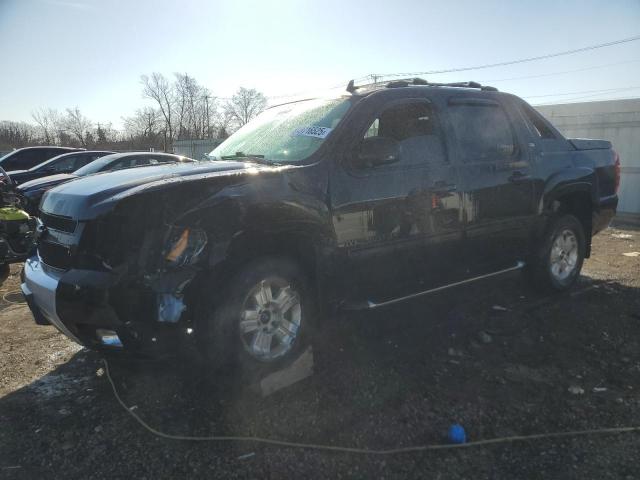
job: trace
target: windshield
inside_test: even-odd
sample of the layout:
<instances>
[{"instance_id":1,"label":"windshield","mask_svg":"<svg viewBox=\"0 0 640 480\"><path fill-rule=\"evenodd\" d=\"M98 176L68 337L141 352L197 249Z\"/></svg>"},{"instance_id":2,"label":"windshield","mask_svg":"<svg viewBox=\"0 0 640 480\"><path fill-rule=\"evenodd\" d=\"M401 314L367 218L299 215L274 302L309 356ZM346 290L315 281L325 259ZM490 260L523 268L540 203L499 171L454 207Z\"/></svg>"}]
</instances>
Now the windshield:
<instances>
[{"instance_id":1,"label":"windshield","mask_svg":"<svg viewBox=\"0 0 640 480\"><path fill-rule=\"evenodd\" d=\"M114 155L107 155L105 156L93 161L77 170L73 172L74 175L83 176L92 174L97 173L104 167L110 163L114 160Z\"/></svg>"},{"instance_id":2,"label":"windshield","mask_svg":"<svg viewBox=\"0 0 640 480\"><path fill-rule=\"evenodd\" d=\"M213 160L257 157L266 162L277 163L292 163L301 161L313 154L321 145L347 112L351 105L349 99L318 99L297 102L274 107L266 111L244 126L216 148L209 155Z\"/></svg>"}]
</instances>

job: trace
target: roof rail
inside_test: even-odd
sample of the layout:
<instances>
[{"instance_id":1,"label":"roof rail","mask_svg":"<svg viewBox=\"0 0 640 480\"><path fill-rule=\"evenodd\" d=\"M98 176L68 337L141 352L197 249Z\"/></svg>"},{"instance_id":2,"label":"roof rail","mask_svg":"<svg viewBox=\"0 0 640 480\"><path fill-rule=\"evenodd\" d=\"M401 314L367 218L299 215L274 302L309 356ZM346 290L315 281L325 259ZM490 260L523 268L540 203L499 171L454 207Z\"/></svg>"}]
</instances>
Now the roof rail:
<instances>
[{"instance_id":1,"label":"roof rail","mask_svg":"<svg viewBox=\"0 0 640 480\"><path fill-rule=\"evenodd\" d=\"M472 88L479 89L485 91L498 91L497 88L490 86L485 86L477 82L472 81L464 82L440 83L428 82L427 80L419 78L415 78L411 79L405 79L393 81L386 84L386 88L397 88L406 87L412 85L440 86L449 87Z\"/></svg>"},{"instance_id":2,"label":"roof rail","mask_svg":"<svg viewBox=\"0 0 640 480\"><path fill-rule=\"evenodd\" d=\"M428 82L427 80L420 78L411 78L407 79L401 79L388 82L384 87L387 88L402 88L410 86L424 86L447 87L472 88L479 89L483 91L498 91L497 88L490 86L486 86L474 81L446 83L440 83ZM350 94L361 88L370 87L380 85L377 83L355 86L354 80L350 80L346 89Z\"/></svg>"}]
</instances>

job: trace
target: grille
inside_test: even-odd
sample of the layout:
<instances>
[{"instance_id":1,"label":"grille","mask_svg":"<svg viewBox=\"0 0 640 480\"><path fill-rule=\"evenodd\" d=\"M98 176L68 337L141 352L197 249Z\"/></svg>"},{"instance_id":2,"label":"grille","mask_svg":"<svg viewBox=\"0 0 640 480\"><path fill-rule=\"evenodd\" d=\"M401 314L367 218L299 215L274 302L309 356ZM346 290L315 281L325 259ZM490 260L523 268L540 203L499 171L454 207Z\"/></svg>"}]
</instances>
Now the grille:
<instances>
[{"instance_id":1,"label":"grille","mask_svg":"<svg viewBox=\"0 0 640 480\"><path fill-rule=\"evenodd\" d=\"M70 250L68 247L52 242L44 241L39 243L38 248L38 252L43 262L47 265L56 269L67 270L70 268L71 260L71 255Z\"/></svg>"},{"instance_id":2,"label":"grille","mask_svg":"<svg viewBox=\"0 0 640 480\"><path fill-rule=\"evenodd\" d=\"M51 228L56 230L65 232L70 233L74 233L77 223L76 221L68 217L49 214L41 211L40 215L40 219L47 228Z\"/></svg>"}]
</instances>

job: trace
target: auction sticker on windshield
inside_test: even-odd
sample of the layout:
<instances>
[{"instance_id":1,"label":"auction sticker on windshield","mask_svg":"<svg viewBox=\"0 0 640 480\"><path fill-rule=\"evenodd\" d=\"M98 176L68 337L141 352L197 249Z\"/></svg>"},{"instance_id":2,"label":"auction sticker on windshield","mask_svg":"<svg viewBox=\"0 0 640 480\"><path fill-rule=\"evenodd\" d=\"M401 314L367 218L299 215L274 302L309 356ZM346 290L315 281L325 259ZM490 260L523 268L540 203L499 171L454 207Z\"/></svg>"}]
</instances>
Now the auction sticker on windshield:
<instances>
[{"instance_id":1,"label":"auction sticker on windshield","mask_svg":"<svg viewBox=\"0 0 640 480\"><path fill-rule=\"evenodd\" d=\"M310 126L302 127L294 130L292 136L304 136L320 138L325 138L329 134L332 129L328 127Z\"/></svg>"}]
</instances>

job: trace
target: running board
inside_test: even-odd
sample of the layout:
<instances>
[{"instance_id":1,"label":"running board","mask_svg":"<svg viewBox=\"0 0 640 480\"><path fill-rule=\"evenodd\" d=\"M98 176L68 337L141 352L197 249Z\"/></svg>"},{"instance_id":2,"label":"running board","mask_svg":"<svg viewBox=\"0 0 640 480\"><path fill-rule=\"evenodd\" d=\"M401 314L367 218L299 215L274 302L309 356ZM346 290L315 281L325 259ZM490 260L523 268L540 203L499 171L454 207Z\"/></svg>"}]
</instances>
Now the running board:
<instances>
[{"instance_id":1,"label":"running board","mask_svg":"<svg viewBox=\"0 0 640 480\"><path fill-rule=\"evenodd\" d=\"M389 306L401 302L441 291L450 288L455 287L480 280L496 276L521 269L526 265L523 261L519 261L515 266L505 269L456 282L434 288L420 292L408 295L377 303L370 300L362 303L349 303L343 304L343 309L348 310L355 310L372 309Z\"/></svg>"}]
</instances>

